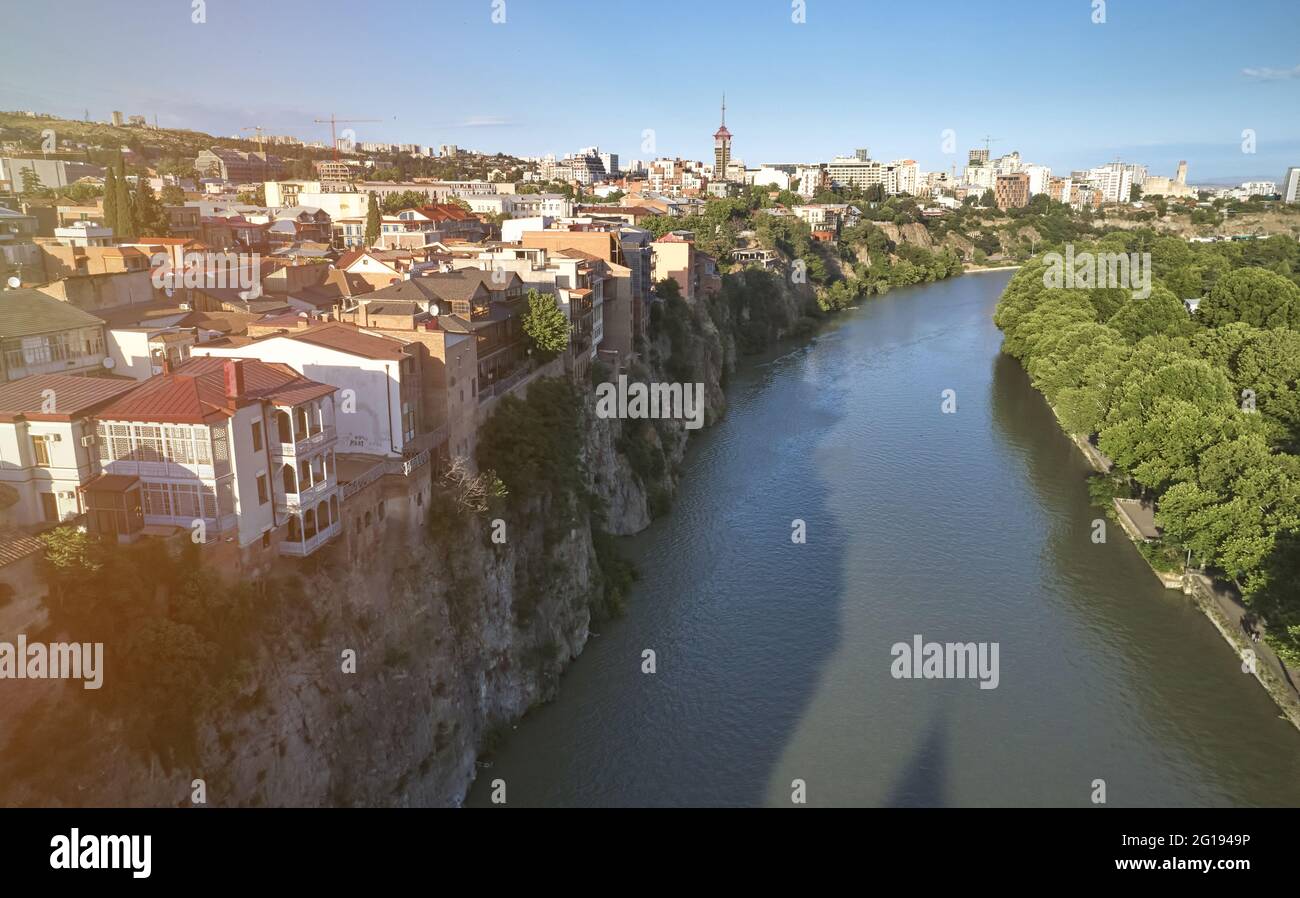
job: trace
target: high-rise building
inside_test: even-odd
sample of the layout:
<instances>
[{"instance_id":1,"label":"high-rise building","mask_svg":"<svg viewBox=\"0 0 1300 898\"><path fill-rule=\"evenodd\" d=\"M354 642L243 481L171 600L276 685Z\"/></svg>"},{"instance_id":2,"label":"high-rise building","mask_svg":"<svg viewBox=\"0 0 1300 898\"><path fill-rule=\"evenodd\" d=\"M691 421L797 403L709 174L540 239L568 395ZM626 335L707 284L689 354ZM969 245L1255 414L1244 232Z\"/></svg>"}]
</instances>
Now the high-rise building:
<instances>
[{"instance_id":1,"label":"high-rise building","mask_svg":"<svg viewBox=\"0 0 1300 898\"><path fill-rule=\"evenodd\" d=\"M995 203L1000 210L1023 207L1028 205L1030 200L1030 176L1022 171L1017 173L998 175L994 190Z\"/></svg>"},{"instance_id":2,"label":"high-rise building","mask_svg":"<svg viewBox=\"0 0 1300 898\"><path fill-rule=\"evenodd\" d=\"M1284 176L1280 191L1283 201L1287 203L1296 203L1300 202L1300 167L1289 167Z\"/></svg>"},{"instance_id":3,"label":"high-rise building","mask_svg":"<svg viewBox=\"0 0 1300 898\"><path fill-rule=\"evenodd\" d=\"M714 171L715 179L725 180L728 166L731 159L731 144L732 136L725 124L725 94L723 94L721 110L721 125L714 135L715 152Z\"/></svg>"},{"instance_id":4,"label":"high-rise building","mask_svg":"<svg viewBox=\"0 0 1300 898\"><path fill-rule=\"evenodd\" d=\"M968 164L972 166L979 166L988 163L990 152L987 147L983 149L971 149L968 154Z\"/></svg>"}]
</instances>

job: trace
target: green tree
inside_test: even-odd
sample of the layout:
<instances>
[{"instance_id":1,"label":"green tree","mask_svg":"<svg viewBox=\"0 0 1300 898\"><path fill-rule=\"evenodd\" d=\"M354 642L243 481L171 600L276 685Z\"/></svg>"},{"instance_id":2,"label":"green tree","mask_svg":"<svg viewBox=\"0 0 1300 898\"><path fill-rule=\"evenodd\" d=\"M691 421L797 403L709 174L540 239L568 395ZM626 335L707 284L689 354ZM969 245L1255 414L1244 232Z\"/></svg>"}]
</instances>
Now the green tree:
<instances>
[{"instance_id":1,"label":"green tree","mask_svg":"<svg viewBox=\"0 0 1300 898\"><path fill-rule=\"evenodd\" d=\"M429 204L429 199L426 193L412 190L389 194L384 198L381 208L383 213L392 215L406 209L419 208Z\"/></svg>"},{"instance_id":2,"label":"green tree","mask_svg":"<svg viewBox=\"0 0 1300 898\"><path fill-rule=\"evenodd\" d=\"M110 165L106 169L103 212L104 225L114 230L116 236L117 220L117 192L116 185L117 181L114 166Z\"/></svg>"},{"instance_id":3,"label":"green tree","mask_svg":"<svg viewBox=\"0 0 1300 898\"><path fill-rule=\"evenodd\" d=\"M170 219L154 192L147 177L140 177L134 196L133 213L139 228L141 236L165 237L170 235Z\"/></svg>"},{"instance_id":4,"label":"green tree","mask_svg":"<svg viewBox=\"0 0 1300 898\"><path fill-rule=\"evenodd\" d=\"M527 294L528 302L528 311L523 315L522 326L523 330L530 338L534 347L545 356L554 357L567 348L570 339L571 325L563 311L559 309L554 295L541 293L534 289L530 289Z\"/></svg>"},{"instance_id":5,"label":"green tree","mask_svg":"<svg viewBox=\"0 0 1300 898\"><path fill-rule=\"evenodd\" d=\"M369 198L365 232L365 243L367 247L372 247L378 242L381 231L381 219L379 206L375 194L371 191Z\"/></svg>"},{"instance_id":6,"label":"green tree","mask_svg":"<svg viewBox=\"0 0 1300 898\"><path fill-rule=\"evenodd\" d=\"M1285 327L1293 323L1300 323L1300 287L1287 279L1271 271L1248 267L1234 270L1220 277L1198 310L1198 315L1208 326L1217 326L1239 321L1258 327Z\"/></svg>"},{"instance_id":7,"label":"green tree","mask_svg":"<svg viewBox=\"0 0 1300 898\"><path fill-rule=\"evenodd\" d=\"M137 235L136 225L123 161L119 158L115 192L116 223L112 226L117 240L122 241L133 241Z\"/></svg>"},{"instance_id":8,"label":"green tree","mask_svg":"<svg viewBox=\"0 0 1300 898\"><path fill-rule=\"evenodd\" d=\"M1145 337L1157 334L1184 335L1191 333L1196 327L1182 302L1164 286L1155 286L1149 296L1130 299L1105 323L1134 344Z\"/></svg>"},{"instance_id":9,"label":"green tree","mask_svg":"<svg viewBox=\"0 0 1300 898\"><path fill-rule=\"evenodd\" d=\"M26 195L33 196L43 195L48 192L44 187L38 174L32 167L29 166L22 169L21 174L22 193Z\"/></svg>"}]
</instances>

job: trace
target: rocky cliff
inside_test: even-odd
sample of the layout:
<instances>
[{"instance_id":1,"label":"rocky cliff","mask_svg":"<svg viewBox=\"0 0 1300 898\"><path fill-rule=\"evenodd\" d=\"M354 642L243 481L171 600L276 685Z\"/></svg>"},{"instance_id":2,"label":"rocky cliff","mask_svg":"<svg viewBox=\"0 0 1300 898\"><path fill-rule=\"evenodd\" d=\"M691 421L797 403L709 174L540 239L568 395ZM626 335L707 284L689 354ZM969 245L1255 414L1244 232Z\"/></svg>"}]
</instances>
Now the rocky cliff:
<instances>
[{"instance_id":1,"label":"rocky cliff","mask_svg":"<svg viewBox=\"0 0 1300 898\"><path fill-rule=\"evenodd\" d=\"M0 804L188 806L201 779L207 803L214 806L457 805L475 778L478 760L530 707L556 697L564 667L584 649L593 616L609 612L613 573L598 544L608 535L637 533L666 508L676 487L688 435L682 421L610 421L594 415L591 390L583 387L581 467L592 502L571 516L566 498L542 494L507 514L433 503L445 488L434 482L386 501L389 513L371 542L337 541L319 557L305 561L261 594L269 609L237 671L193 710L193 745L164 766L160 751L132 736L132 710L113 707L104 695L69 695L0 752ZM802 318L811 295L770 276L763 306L730 279L722 297L674 307L681 321L657 328L633 376L656 381L686 372L704 387L707 424L725 413L724 384L737 359L737 341L778 338Z\"/></svg>"}]
</instances>

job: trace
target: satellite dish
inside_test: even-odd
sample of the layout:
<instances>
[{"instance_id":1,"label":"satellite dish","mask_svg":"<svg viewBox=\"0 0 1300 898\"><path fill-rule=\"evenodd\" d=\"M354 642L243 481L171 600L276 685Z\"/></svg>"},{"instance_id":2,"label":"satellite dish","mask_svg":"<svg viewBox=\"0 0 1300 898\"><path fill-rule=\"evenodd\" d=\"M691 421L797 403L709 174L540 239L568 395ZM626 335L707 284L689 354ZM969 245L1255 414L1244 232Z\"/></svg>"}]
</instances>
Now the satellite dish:
<instances>
[{"instance_id":1,"label":"satellite dish","mask_svg":"<svg viewBox=\"0 0 1300 898\"><path fill-rule=\"evenodd\" d=\"M16 289L20 287L21 283L21 279L16 276L11 276L7 282L9 288Z\"/></svg>"},{"instance_id":2,"label":"satellite dish","mask_svg":"<svg viewBox=\"0 0 1300 898\"><path fill-rule=\"evenodd\" d=\"M116 361L111 357L107 357L102 362L103 366L107 369L111 369L115 367Z\"/></svg>"},{"instance_id":3,"label":"satellite dish","mask_svg":"<svg viewBox=\"0 0 1300 898\"><path fill-rule=\"evenodd\" d=\"M429 313L434 316L438 316L440 313L439 305L436 303L430 303L429 308Z\"/></svg>"},{"instance_id":4,"label":"satellite dish","mask_svg":"<svg viewBox=\"0 0 1300 898\"><path fill-rule=\"evenodd\" d=\"M173 287L170 285L164 288L165 295L170 299L174 294Z\"/></svg>"}]
</instances>

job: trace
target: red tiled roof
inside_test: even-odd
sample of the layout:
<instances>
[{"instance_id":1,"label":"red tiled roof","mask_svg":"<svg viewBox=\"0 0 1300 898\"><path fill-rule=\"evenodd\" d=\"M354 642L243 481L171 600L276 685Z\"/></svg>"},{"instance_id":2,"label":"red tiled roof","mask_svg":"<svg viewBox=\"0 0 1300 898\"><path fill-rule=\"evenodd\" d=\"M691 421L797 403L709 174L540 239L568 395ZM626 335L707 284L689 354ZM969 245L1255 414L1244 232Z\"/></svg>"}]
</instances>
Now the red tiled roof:
<instances>
[{"instance_id":1,"label":"red tiled roof","mask_svg":"<svg viewBox=\"0 0 1300 898\"><path fill-rule=\"evenodd\" d=\"M171 373L156 376L146 381L137 389L99 411L99 419L201 424L215 422L231 416L237 408L259 400L291 405L334 393L335 388L305 378L286 365L265 363L255 359L243 359L244 389L242 395L233 399L226 396L224 369L228 359L215 357L196 357L189 360Z\"/></svg>"},{"instance_id":2,"label":"red tiled roof","mask_svg":"<svg viewBox=\"0 0 1300 898\"><path fill-rule=\"evenodd\" d=\"M354 326L338 322L326 322L303 331L283 334L287 338L367 358L382 360L398 360L405 357L404 344L394 338L362 332Z\"/></svg>"},{"instance_id":3,"label":"red tiled roof","mask_svg":"<svg viewBox=\"0 0 1300 898\"><path fill-rule=\"evenodd\" d=\"M33 375L0 386L0 421L9 422L20 416L29 420L46 421L65 421L88 414L124 393L139 386L139 381L60 374ZM42 410L49 407L54 408L51 413Z\"/></svg>"}]
</instances>

